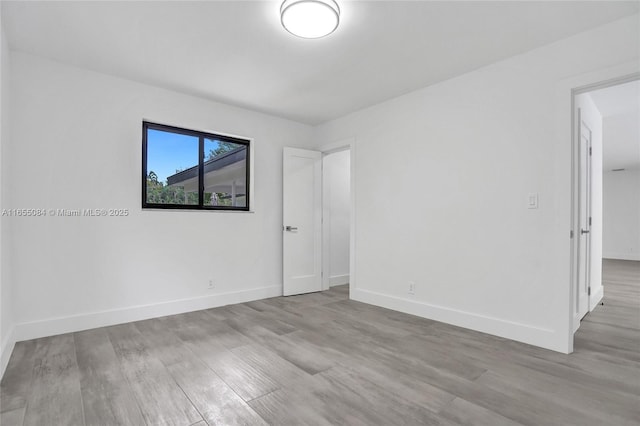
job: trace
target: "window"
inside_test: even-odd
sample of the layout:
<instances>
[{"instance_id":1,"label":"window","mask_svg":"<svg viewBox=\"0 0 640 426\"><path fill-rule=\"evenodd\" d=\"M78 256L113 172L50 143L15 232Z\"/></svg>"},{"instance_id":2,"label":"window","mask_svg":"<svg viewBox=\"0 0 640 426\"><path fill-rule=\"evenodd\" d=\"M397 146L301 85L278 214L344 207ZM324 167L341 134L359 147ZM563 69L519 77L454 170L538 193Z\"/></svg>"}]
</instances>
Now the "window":
<instances>
[{"instance_id":1,"label":"window","mask_svg":"<svg viewBox=\"0 0 640 426\"><path fill-rule=\"evenodd\" d=\"M192 209L201 210L249 210L249 141L241 139L145 122L143 122L143 157L142 208Z\"/></svg>"}]
</instances>

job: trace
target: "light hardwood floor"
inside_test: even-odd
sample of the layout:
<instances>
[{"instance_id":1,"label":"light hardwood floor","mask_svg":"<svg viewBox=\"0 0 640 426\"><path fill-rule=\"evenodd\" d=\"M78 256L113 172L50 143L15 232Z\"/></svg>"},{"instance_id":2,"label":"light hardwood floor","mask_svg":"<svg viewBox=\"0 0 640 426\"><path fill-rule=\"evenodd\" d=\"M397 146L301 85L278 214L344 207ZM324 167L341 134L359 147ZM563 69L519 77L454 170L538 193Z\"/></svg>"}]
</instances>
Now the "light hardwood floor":
<instances>
[{"instance_id":1,"label":"light hardwood floor","mask_svg":"<svg viewBox=\"0 0 640 426\"><path fill-rule=\"evenodd\" d=\"M1 426L22 425L324 425L639 425L640 417L640 262L604 261L605 303L586 317L576 335L575 354L566 355L348 300L346 286L334 288L328 292L259 301L17 343L1 383Z\"/></svg>"}]
</instances>

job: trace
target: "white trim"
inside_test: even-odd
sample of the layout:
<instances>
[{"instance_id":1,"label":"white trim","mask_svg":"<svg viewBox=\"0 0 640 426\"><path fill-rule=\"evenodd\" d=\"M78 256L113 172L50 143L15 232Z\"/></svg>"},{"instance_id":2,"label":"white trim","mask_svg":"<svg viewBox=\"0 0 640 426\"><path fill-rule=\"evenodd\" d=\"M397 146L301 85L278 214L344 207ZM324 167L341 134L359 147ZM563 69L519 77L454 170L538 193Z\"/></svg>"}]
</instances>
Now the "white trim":
<instances>
[{"instance_id":1,"label":"white trim","mask_svg":"<svg viewBox=\"0 0 640 426\"><path fill-rule=\"evenodd\" d=\"M282 286L269 286L240 291L176 300L154 304L133 306L127 308L81 314L23 323L15 324L15 340L20 341L108 326L159 317L200 310L227 305L280 296L282 295Z\"/></svg>"},{"instance_id":2,"label":"white trim","mask_svg":"<svg viewBox=\"0 0 640 426\"><path fill-rule=\"evenodd\" d=\"M596 308L598 304L602 301L604 294L604 287L600 285L589 297L589 303L587 315ZM572 327L572 333L574 334L580 327L582 318L579 314L575 314L573 318Z\"/></svg>"},{"instance_id":3,"label":"white trim","mask_svg":"<svg viewBox=\"0 0 640 426\"><path fill-rule=\"evenodd\" d=\"M581 324L581 319L578 315L574 315L572 327L572 333L576 334L575 333L579 328Z\"/></svg>"},{"instance_id":4,"label":"white trim","mask_svg":"<svg viewBox=\"0 0 640 426\"><path fill-rule=\"evenodd\" d=\"M351 289L351 299L362 302L453 325L525 343L560 352L566 353L563 334L553 330L508 320L483 315L398 297L361 289Z\"/></svg>"},{"instance_id":5,"label":"white trim","mask_svg":"<svg viewBox=\"0 0 640 426\"><path fill-rule=\"evenodd\" d=\"M356 160L357 156L356 149L357 145L355 136L349 144L350 146L350 164L351 168L350 179L350 200L351 204L350 209L350 251L349 272L350 276L349 291L349 297L352 298L357 287L356 280L356 257L357 253L356 246L356 231L357 226L356 215L357 217L356 200L357 193L356 186L356 175L357 165Z\"/></svg>"},{"instance_id":6,"label":"white trim","mask_svg":"<svg viewBox=\"0 0 640 426\"><path fill-rule=\"evenodd\" d=\"M8 334L3 341L0 346L0 380L3 376L9 361L16 342L15 333L15 327L11 327Z\"/></svg>"},{"instance_id":7,"label":"white trim","mask_svg":"<svg viewBox=\"0 0 640 426\"><path fill-rule=\"evenodd\" d=\"M608 253L604 254L603 252L603 259L621 260L640 261L640 253Z\"/></svg>"},{"instance_id":8,"label":"white trim","mask_svg":"<svg viewBox=\"0 0 640 426\"><path fill-rule=\"evenodd\" d=\"M318 149L320 151L325 155L347 150L351 149L355 143L355 138L350 138L344 139L336 141L319 146Z\"/></svg>"},{"instance_id":9,"label":"white trim","mask_svg":"<svg viewBox=\"0 0 640 426\"><path fill-rule=\"evenodd\" d=\"M329 205L330 189L326 183L325 164L325 160L328 154L323 151L322 162L322 228L322 290L328 290L331 286L331 281L330 277L331 269L331 209Z\"/></svg>"},{"instance_id":10,"label":"white trim","mask_svg":"<svg viewBox=\"0 0 640 426\"><path fill-rule=\"evenodd\" d=\"M345 275L341 275L331 276L329 279L329 285L330 287L342 285L349 284L349 280L350 276L349 274L343 274Z\"/></svg>"},{"instance_id":11,"label":"white trim","mask_svg":"<svg viewBox=\"0 0 640 426\"><path fill-rule=\"evenodd\" d=\"M593 311L598 304L600 303L603 298L604 294L604 288L605 287L601 286L590 295L589 302L589 312Z\"/></svg>"}]
</instances>

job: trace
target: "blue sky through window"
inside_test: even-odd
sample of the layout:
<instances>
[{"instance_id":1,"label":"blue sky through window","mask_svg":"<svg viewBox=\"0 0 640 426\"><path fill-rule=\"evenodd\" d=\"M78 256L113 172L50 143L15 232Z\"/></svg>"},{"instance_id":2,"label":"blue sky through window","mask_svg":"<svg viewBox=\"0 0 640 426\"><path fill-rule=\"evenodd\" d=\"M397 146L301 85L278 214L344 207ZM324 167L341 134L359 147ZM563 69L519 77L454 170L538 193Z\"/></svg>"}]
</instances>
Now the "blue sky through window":
<instances>
[{"instance_id":1,"label":"blue sky through window","mask_svg":"<svg viewBox=\"0 0 640 426\"><path fill-rule=\"evenodd\" d=\"M148 129L147 138L147 175L152 171L156 173L159 182L166 183L166 178L171 175L175 174L177 170L184 170L198 165L198 157L199 141L198 137L161 131L153 129Z\"/></svg>"}]
</instances>

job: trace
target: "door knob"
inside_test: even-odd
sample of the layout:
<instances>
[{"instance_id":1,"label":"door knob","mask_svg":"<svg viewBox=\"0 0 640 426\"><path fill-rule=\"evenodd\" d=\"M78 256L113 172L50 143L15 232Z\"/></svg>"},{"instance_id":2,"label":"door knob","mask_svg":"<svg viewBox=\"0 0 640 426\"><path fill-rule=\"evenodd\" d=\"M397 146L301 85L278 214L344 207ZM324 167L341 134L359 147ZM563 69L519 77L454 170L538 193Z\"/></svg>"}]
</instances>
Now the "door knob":
<instances>
[{"instance_id":1,"label":"door knob","mask_svg":"<svg viewBox=\"0 0 640 426\"><path fill-rule=\"evenodd\" d=\"M590 230L586 229L581 229L580 232L582 234L586 234L590 233Z\"/></svg>"},{"instance_id":2,"label":"door knob","mask_svg":"<svg viewBox=\"0 0 640 426\"><path fill-rule=\"evenodd\" d=\"M289 232L297 231L299 229L296 227L291 226L287 226L286 225L285 230Z\"/></svg>"}]
</instances>

